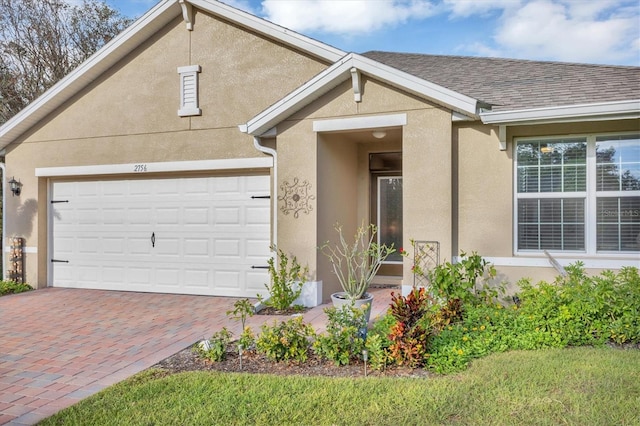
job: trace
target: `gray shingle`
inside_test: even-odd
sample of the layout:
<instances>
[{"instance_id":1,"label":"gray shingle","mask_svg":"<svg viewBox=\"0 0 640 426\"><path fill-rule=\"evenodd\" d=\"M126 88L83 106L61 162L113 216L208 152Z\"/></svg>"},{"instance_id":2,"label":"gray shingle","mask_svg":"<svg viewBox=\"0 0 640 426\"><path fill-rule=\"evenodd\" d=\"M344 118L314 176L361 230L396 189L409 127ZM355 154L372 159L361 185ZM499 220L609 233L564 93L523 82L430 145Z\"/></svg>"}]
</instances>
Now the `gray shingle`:
<instances>
[{"instance_id":1,"label":"gray shingle","mask_svg":"<svg viewBox=\"0 0 640 426\"><path fill-rule=\"evenodd\" d=\"M371 51L362 55L413 75L493 105L492 111L512 110L640 99L640 67L581 64L492 58L451 56Z\"/></svg>"}]
</instances>

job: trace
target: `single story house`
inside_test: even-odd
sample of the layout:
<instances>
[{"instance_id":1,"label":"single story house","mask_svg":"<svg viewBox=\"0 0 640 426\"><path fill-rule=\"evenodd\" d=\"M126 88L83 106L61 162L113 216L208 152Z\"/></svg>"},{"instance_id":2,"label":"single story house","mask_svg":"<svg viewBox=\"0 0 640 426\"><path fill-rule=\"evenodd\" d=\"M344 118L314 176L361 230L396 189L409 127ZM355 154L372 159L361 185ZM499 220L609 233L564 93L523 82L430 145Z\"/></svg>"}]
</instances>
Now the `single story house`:
<instances>
[{"instance_id":1,"label":"single story house","mask_svg":"<svg viewBox=\"0 0 640 426\"><path fill-rule=\"evenodd\" d=\"M557 274L550 260L565 265L580 260L590 272L640 265L640 68L630 67L382 52L348 53L214 0L163 0L0 129L0 146L4 154L4 268L12 268L12 238L23 238L26 281L37 287L51 286L248 297L264 292L268 276L264 268L273 243L309 267L312 303L324 302L339 286L318 246L338 238L334 226L341 223L347 237L362 223L377 223L381 241L408 248L413 240L438 242L441 261L455 259L461 251L475 251L495 265L501 278L513 282L522 277L550 279ZM391 257L377 278L380 282L413 283L410 258ZM13 196L7 184L11 178L20 183L21 193Z\"/></svg>"}]
</instances>

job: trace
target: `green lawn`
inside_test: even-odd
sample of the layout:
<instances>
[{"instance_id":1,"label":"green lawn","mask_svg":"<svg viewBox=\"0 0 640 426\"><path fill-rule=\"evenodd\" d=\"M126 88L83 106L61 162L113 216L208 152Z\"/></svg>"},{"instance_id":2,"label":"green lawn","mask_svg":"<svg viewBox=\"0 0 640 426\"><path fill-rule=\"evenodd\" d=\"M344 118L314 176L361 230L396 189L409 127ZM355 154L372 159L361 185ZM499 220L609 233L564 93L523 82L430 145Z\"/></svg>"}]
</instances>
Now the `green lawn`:
<instances>
[{"instance_id":1,"label":"green lawn","mask_svg":"<svg viewBox=\"0 0 640 426\"><path fill-rule=\"evenodd\" d=\"M91 397L44 421L44 425L71 424L112 425L236 425L423 425L427 424L500 425L528 424L541 425L640 425L640 351L582 347L578 348L500 353L475 361L467 371L453 375L422 379L361 378L355 379L316 378L205 372L186 373L167 376L156 370L147 371Z\"/></svg>"}]
</instances>

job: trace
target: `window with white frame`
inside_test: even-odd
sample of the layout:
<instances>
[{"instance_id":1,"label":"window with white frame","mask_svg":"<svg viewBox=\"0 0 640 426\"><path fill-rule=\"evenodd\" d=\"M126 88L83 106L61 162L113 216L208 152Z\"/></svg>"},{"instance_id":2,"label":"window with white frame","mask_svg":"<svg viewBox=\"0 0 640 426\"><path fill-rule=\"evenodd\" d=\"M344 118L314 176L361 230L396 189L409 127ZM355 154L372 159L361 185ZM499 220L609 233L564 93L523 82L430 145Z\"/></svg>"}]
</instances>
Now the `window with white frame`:
<instances>
[{"instance_id":1,"label":"window with white frame","mask_svg":"<svg viewBox=\"0 0 640 426\"><path fill-rule=\"evenodd\" d=\"M552 251L580 252L588 254L640 252L640 134L617 134L551 138L519 139L515 143L516 156L515 185L516 207L516 251L523 252L547 250Z\"/></svg>"}]
</instances>

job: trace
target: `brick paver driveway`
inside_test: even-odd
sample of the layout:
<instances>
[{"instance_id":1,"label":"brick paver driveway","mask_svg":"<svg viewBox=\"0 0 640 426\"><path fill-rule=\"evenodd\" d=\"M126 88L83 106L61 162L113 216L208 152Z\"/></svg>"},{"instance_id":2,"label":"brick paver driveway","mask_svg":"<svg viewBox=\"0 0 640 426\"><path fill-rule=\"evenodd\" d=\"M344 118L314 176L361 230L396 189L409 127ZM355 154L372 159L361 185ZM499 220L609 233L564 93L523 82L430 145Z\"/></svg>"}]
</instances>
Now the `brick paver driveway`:
<instances>
[{"instance_id":1,"label":"brick paver driveway","mask_svg":"<svg viewBox=\"0 0 640 426\"><path fill-rule=\"evenodd\" d=\"M53 288L49 288L0 298L0 424L32 424L84 398L151 366L226 325L233 328L225 315L236 299L228 298Z\"/></svg>"},{"instance_id":2,"label":"brick paver driveway","mask_svg":"<svg viewBox=\"0 0 640 426\"><path fill-rule=\"evenodd\" d=\"M237 299L230 298L53 288L49 288L20 294L0 297L0 424L23 425L33 424L97 392L153 365L203 338L208 337L225 326L237 336L241 331L238 322L229 320L226 313ZM306 311L303 319L321 333L326 325L325 304ZM375 296L371 314L373 319L387 310L390 299L390 289L376 289L371 291ZM257 315L249 319L248 324L257 332L260 325L275 318Z\"/></svg>"}]
</instances>

